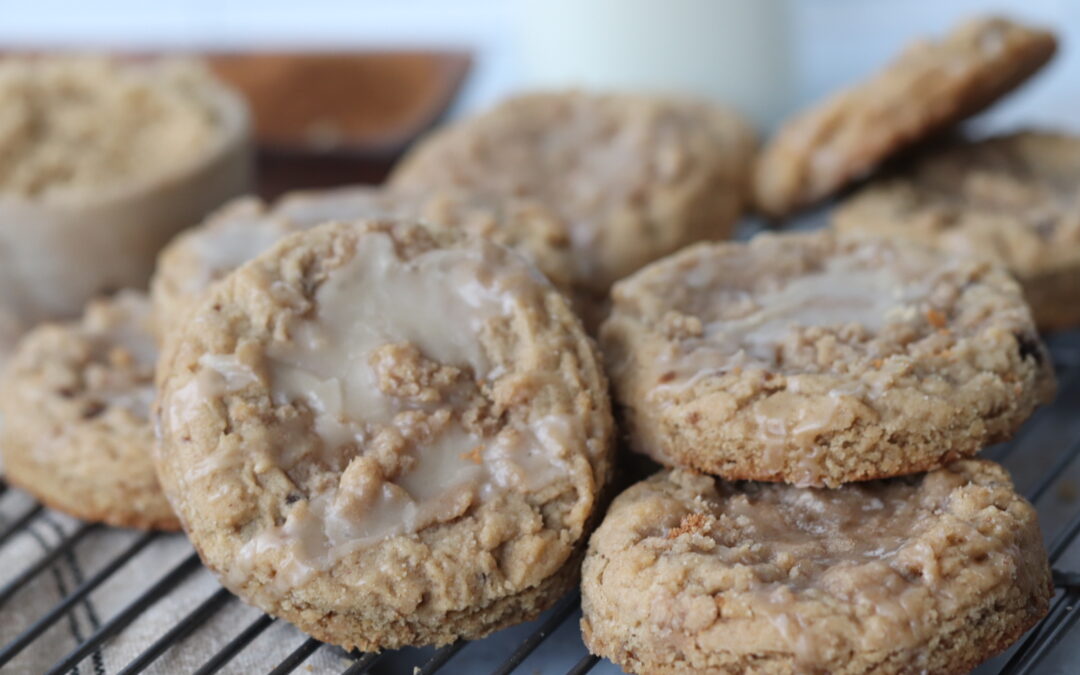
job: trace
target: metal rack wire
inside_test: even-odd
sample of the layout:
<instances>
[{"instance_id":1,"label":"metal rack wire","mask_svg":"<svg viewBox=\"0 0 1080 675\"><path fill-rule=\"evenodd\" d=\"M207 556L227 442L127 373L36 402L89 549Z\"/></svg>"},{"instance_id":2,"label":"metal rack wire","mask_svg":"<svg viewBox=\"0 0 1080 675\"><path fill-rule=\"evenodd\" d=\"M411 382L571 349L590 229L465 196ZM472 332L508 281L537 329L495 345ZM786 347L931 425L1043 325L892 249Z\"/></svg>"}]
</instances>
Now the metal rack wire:
<instances>
[{"instance_id":1,"label":"metal rack wire","mask_svg":"<svg viewBox=\"0 0 1080 675\"><path fill-rule=\"evenodd\" d=\"M1047 617L1008 653L983 667L979 672L1018 675L1030 674L1074 647L1066 638L1080 620L1080 544L1080 502L1056 499L1056 512L1065 501L1066 511L1047 518L1043 505L1055 495L1052 491L1080 473L1080 331L1052 337L1050 344L1061 387L1056 403L1040 410L1012 442L986 450L986 455L1005 464L1016 476L1018 488L1040 508L1057 590ZM134 599L104 621L72 651L54 664L47 673L67 673L98 649L107 649L109 640L125 630L153 605L171 593L201 566L196 554L189 554ZM166 535L150 533L136 538L8 643L0 647L0 669L10 662L126 564ZM142 672L168 651L197 635L210 618L237 600L226 591L218 588L180 619L120 671L125 675ZM562 599L519 640L510 654L487 669L497 675L511 674L558 629L565 627L576 617L580 596L575 592ZM18 588L47 571L82 542L107 530L94 525L85 525L74 530L0 588L0 616ZM200 675L209 675L224 668L277 621L264 614L247 624L196 671ZM459 672L453 659L471 643L460 642L431 651L417 667L416 673ZM275 675L293 672L320 649L332 649L309 637L278 663L266 663L266 671ZM48 511L36 504L0 525L0 547L4 545ZM370 672L391 655L352 653L343 673L353 675ZM570 674L587 673L601 660L586 654L569 669ZM9 490L0 482L0 499ZM497 634L488 640L506 639Z\"/></svg>"}]
</instances>

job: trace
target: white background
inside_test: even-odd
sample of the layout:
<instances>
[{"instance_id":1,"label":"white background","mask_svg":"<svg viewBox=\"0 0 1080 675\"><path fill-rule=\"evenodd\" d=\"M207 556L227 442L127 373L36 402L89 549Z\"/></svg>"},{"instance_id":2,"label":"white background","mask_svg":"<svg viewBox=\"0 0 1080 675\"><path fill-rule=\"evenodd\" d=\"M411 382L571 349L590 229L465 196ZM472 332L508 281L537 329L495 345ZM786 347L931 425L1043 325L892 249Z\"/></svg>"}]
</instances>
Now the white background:
<instances>
[{"instance_id":1,"label":"white background","mask_svg":"<svg viewBox=\"0 0 1080 675\"><path fill-rule=\"evenodd\" d=\"M26 46L163 48L254 47L362 48L367 47L454 46L470 48L477 58L474 69L455 111L483 106L518 85L522 74L518 49L519 5L512 0L130 0L0 0L0 48ZM1018 119L1034 123L1070 123L1080 109L1080 0L981 1L977 0L790 0L796 70L792 105L802 105L876 68L914 36L939 34L958 18L975 12L1002 11L1056 28L1064 45L1053 65L1031 86L990 115L995 124L1008 125Z\"/></svg>"}]
</instances>

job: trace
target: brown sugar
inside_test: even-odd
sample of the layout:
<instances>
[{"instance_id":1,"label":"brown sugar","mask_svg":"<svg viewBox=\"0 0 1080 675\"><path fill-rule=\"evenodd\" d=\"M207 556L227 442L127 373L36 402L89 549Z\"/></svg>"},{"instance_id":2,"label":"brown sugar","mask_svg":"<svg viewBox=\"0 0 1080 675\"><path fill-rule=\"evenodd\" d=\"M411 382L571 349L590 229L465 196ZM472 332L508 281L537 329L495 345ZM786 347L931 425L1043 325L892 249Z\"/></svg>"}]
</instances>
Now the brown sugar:
<instances>
[{"instance_id":1,"label":"brown sugar","mask_svg":"<svg viewBox=\"0 0 1080 675\"><path fill-rule=\"evenodd\" d=\"M169 174L172 169L193 164L224 134L211 98L219 87L197 62L177 59L143 62L122 61L94 56L10 57L0 61L0 97L5 102L0 112L0 194L50 201L68 201Z\"/></svg>"}]
</instances>

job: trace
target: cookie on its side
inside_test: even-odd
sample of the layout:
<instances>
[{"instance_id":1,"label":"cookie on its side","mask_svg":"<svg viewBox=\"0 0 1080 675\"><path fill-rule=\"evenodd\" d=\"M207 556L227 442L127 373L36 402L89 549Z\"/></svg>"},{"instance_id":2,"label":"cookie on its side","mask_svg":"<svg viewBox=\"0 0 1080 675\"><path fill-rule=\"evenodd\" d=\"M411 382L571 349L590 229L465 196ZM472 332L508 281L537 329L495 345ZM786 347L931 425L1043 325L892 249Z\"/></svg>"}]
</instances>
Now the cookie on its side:
<instances>
[{"instance_id":1,"label":"cookie on its side","mask_svg":"<svg viewBox=\"0 0 1080 675\"><path fill-rule=\"evenodd\" d=\"M1044 330L1063 329L1080 324L1080 137L1059 133L1028 131L957 144L925 156L889 179L875 182L841 205L832 215L833 224L844 236L895 237L917 241L953 254L976 257L1006 266L1020 283L1038 326Z\"/></svg>"},{"instance_id":2,"label":"cookie on its side","mask_svg":"<svg viewBox=\"0 0 1080 675\"><path fill-rule=\"evenodd\" d=\"M391 217L422 221L433 227L447 227L482 236L512 248L533 262L561 291L571 292L572 260L565 225L551 211L533 200L511 197L493 199L459 189L390 190L358 186L326 190L295 192L269 206L252 197L239 199L227 205L202 224L181 234L161 253L151 286L153 302L161 336L173 332L211 284L289 235L332 220L347 220L370 217Z\"/></svg>"},{"instance_id":3,"label":"cookie on its side","mask_svg":"<svg viewBox=\"0 0 1080 675\"><path fill-rule=\"evenodd\" d=\"M879 73L786 122L764 150L757 163L754 178L755 202L761 211L772 217L783 217L819 201L867 173L893 154L984 109L1037 72L1055 54L1056 40L1052 33L998 17L984 17L965 22L939 41L915 43Z\"/></svg>"},{"instance_id":4,"label":"cookie on its side","mask_svg":"<svg viewBox=\"0 0 1080 675\"><path fill-rule=\"evenodd\" d=\"M391 178L392 185L426 189L455 186L490 195L533 199L555 211L564 224L573 258L574 295L603 299L612 283L649 262L700 239L727 239L749 201L749 170L756 142L752 128L732 111L704 102L623 94L565 93L528 94L505 101L486 113L436 131L403 159Z\"/></svg>"},{"instance_id":5,"label":"cookie on its side","mask_svg":"<svg viewBox=\"0 0 1080 675\"><path fill-rule=\"evenodd\" d=\"M930 249L892 240L845 241L826 231L807 234L762 235L748 243L700 244L655 263L615 285L613 311L601 330L601 346L634 448L669 466L685 466L728 478L830 486L933 469L1010 437L1037 405L1054 395L1053 370L1016 282L1003 270L981 261L952 260Z\"/></svg>"},{"instance_id":6,"label":"cookie on its side","mask_svg":"<svg viewBox=\"0 0 1080 675\"><path fill-rule=\"evenodd\" d=\"M158 484L151 457L154 435L149 419L157 352L153 338L149 303L142 294L127 290L110 299L91 302L80 322L43 325L22 338L0 383L0 411L5 419L0 429L0 450L3 454L6 480L28 491L49 506L88 521L144 529L176 530L180 526Z\"/></svg>"},{"instance_id":7,"label":"cookie on its side","mask_svg":"<svg viewBox=\"0 0 1080 675\"><path fill-rule=\"evenodd\" d=\"M328 224L292 236L214 285L179 333L166 342L157 412L161 431L157 457L158 474L194 545L225 586L248 601L329 643L371 650L476 638L537 615L575 583L585 539L610 471L613 428L604 378L595 350L561 294L520 256L487 240L394 221L362 221L351 224Z\"/></svg>"},{"instance_id":8,"label":"cookie on its side","mask_svg":"<svg viewBox=\"0 0 1080 675\"><path fill-rule=\"evenodd\" d=\"M591 541L582 572L583 637L591 652L610 658L629 672L671 675L690 673L712 674L821 672L836 673L964 673L1008 647L1045 614L1054 588L1034 508L1015 492L1005 470L990 461L967 460L923 475L846 486L832 490L765 484L733 484L684 470L664 471L630 488L616 499Z\"/></svg>"}]
</instances>

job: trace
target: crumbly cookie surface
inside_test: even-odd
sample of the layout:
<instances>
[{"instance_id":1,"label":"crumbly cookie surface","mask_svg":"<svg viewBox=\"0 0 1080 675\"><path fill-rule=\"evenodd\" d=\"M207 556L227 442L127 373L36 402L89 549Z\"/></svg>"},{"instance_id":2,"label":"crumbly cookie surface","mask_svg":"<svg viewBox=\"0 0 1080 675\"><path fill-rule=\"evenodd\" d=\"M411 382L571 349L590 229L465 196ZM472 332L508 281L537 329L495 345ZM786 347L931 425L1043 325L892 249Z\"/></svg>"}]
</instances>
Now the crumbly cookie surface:
<instances>
[{"instance_id":1,"label":"crumbly cookie surface","mask_svg":"<svg viewBox=\"0 0 1080 675\"><path fill-rule=\"evenodd\" d=\"M573 257L573 284L579 293L604 296L613 282L645 264L697 240L727 238L748 201L750 164L755 144L754 132L740 117L725 109L701 102L630 95L600 95L580 93L540 93L512 98L486 113L435 132L401 162L390 180L395 185L424 189L455 186L495 195L532 198L554 210L563 223Z\"/></svg>"},{"instance_id":2,"label":"crumbly cookie surface","mask_svg":"<svg viewBox=\"0 0 1080 675\"><path fill-rule=\"evenodd\" d=\"M698 673L963 673L1007 647L1045 614L1053 588L1034 508L1015 493L1007 473L994 462L967 459L926 474L844 486L834 490L754 483L733 484L684 470L664 471L620 494L591 540L583 569L583 635L591 652L608 657L629 672L667 674Z\"/></svg>"},{"instance_id":3,"label":"crumbly cookie surface","mask_svg":"<svg viewBox=\"0 0 1080 675\"><path fill-rule=\"evenodd\" d=\"M229 590L326 642L367 650L474 638L536 615L574 584L587 530L609 472L612 428L606 385L595 351L562 295L520 257L488 240L391 221L325 225L293 236L215 285L179 335L165 343L159 400L158 474L193 543Z\"/></svg>"},{"instance_id":4,"label":"crumbly cookie surface","mask_svg":"<svg viewBox=\"0 0 1080 675\"><path fill-rule=\"evenodd\" d=\"M870 185L833 212L833 225L846 236L895 237L918 241L956 255L972 256L1006 266L1018 279L1040 328L1051 330L1080 324L1080 137L1059 133L1029 131L956 144L920 158L894 176Z\"/></svg>"},{"instance_id":5,"label":"crumbly cookie surface","mask_svg":"<svg viewBox=\"0 0 1080 675\"><path fill-rule=\"evenodd\" d=\"M85 520L144 529L178 530L179 525L157 482L151 456L154 437L149 418L157 353L152 334L149 302L142 294L127 290L108 300L92 301L80 322L42 325L23 338L13 355L0 382L0 410L4 419L0 431L0 450L4 457L5 479L35 495L45 504Z\"/></svg>"},{"instance_id":6,"label":"crumbly cookie surface","mask_svg":"<svg viewBox=\"0 0 1080 675\"><path fill-rule=\"evenodd\" d=\"M764 149L755 167L754 186L756 206L768 215L779 218L819 201L865 174L895 152L984 109L1027 79L1049 60L1057 48L1053 34L1000 17L981 17L961 24L939 41L914 43L882 71L786 122Z\"/></svg>"},{"instance_id":7,"label":"crumbly cookie surface","mask_svg":"<svg viewBox=\"0 0 1080 675\"><path fill-rule=\"evenodd\" d=\"M1008 438L1037 405L1054 395L1053 372L1017 284L1002 270L980 261L951 260L931 250L890 240L846 241L826 232L760 236L748 243L699 244L647 267L614 287L614 310L601 330L601 345L633 447L668 466L687 466L728 478L787 482L805 485L833 485L929 470Z\"/></svg>"},{"instance_id":8,"label":"crumbly cookie surface","mask_svg":"<svg viewBox=\"0 0 1080 675\"><path fill-rule=\"evenodd\" d=\"M512 248L533 262L560 290L570 293L572 259L564 224L551 211L534 200L511 197L495 199L456 189L413 190L405 189L389 190L358 186L319 191L295 192L270 205L250 197L233 201L199 226L181 234L161 253L151 288L155 311L164 333L183 320L184 315L199 301L208 287L226 274L266 250L286 236L329 221L373 217L389 217L419 220L434 228L446 227L485 237Z\"/></svg>"}]
</instances>

